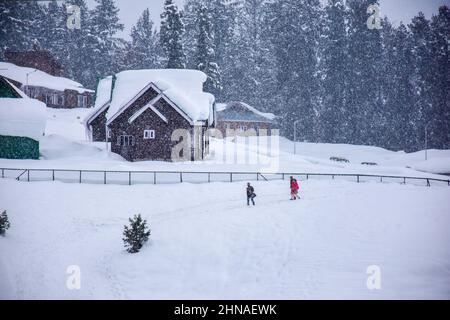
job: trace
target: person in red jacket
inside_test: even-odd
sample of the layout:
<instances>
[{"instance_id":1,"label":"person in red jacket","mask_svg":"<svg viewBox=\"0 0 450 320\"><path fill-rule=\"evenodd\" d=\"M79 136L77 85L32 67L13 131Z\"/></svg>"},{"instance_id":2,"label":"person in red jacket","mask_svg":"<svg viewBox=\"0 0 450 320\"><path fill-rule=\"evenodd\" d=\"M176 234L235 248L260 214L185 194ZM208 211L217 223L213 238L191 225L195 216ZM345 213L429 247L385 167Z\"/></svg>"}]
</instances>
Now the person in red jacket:
<instances>
[{"instance_id":1,"label":"person in red jacket","mask_svg":"<svg viewBox=\"0 0 450 320\"><path fill-rule=\"evenodd\" d=\"M291 198L290 200L295 200L300 197L298 195L299 186L296 179L295 178L291 176L290 178L290 182Z\"/></svg>"}]
</instances>

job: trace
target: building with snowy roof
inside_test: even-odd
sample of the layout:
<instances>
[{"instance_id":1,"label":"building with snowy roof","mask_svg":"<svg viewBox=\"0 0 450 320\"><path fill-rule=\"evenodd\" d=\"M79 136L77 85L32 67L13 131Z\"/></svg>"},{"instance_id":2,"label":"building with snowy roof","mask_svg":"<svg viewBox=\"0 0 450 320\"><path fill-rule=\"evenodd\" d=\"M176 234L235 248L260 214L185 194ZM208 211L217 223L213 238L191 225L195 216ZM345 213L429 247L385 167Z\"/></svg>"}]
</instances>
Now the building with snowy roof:
<instances>
[{"instance_id":1,"label":"building with snowy roof","mask_svg":"<svg viewBox=\"0 0 450 320\"><path fill-rule=\"evenodd\" d=\"M223 103L217 103L217 121L216 128L222 132L223 136L226 136L227 130L231 130L245 132L251 129L255 130L254 132L258 135L266 135L270 134L275 125L275 115L271 113L264 113L249 105L243 102L233 101L235 102Z\"/></svg>"},{"instance_id":2,"label":"building with snowy roof","mask_svg":"<svg viewBox=\"0 0 450 320\"><path fill-rule=\"evenodd\" d=\"M38 69L18 66L14 64L6 62L0 62L0 76L7 79L24 92L28 97L37 99L45 103L48 107L59 108L85 108L93 105L94 91L89 89L85 88L79 83L67 78L54 76Z\"/></svg>"},{"instance_id":3,"label":"building with snowy roof","mask_svg":"<svg viewBox=\"0 0 450 320\"><path fill-rule=\"evenodd\" d=\"M209 149L209 142L206 133L207 129L214 126L214 96L203 91L203 85L207 78L204 73L196 70L176 69L151 69L147 70L131 70L118 73L112 78L110 101L105 115L107 131L106 135L111 140L111 151L119 154L129 161L148 160L156 160L171 161L175 159L192 160L203 159ZM178 136L177 132L185 132L188 136ZM177 151L173 148L177 145L185 146ZM104 101L99 101L99 107Z\"/></svg>"},{"instance_id":4,"label":"building with snowy roof","mask_svg":"<svg viewBox=\"0 0 450 320\"><path fill-rule=\"evenodd\" d=\"M13 84L3 77L0 77L0 158L17 159L39 159L39 142L44 134L46 122L46 108L45 104L35 99L30 99Z\"/></svg>"}]
</instances>

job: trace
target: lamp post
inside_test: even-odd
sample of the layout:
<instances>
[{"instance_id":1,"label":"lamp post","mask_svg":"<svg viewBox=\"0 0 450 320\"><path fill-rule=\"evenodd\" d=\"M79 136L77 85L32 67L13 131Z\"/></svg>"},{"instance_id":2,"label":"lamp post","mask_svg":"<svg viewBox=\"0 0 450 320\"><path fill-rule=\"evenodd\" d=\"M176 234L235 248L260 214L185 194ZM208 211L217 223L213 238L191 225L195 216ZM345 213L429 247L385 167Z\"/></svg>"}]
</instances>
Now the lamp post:
<instances>
[{"instance_id":1,"label":"lamp post","mask_svg":"<svg viewBox=\"0 0 450 320\"><path fill-rule=\"evenodd\" d=\"M26 91L29 95L28 84L28 79L29 75L37 71L37 69L34 69L34 70L27 73L26 74Z\"/></svg>"},{"instance_id":2,"label":"lamp post","mask_svg":"<svg viewBox=\"0 0 450 320\"><path fill-rule=\"evenodd\" d=\"M425 161L427 160L428 156L427 157L428 141L428 127L430 123L429 121L425 126Z\"/></svg>"},{"instance_id":3,"label":"lamp post","mask_svg":"<svg viewBox=\"0 0 450 320\"><path fill-rule=\"evenodd\" d=\"M296 139L297 141L296 134L296 127L297 123L301 120L298 120L294 121L294 154L296 154Z\"/></svg>"}]
</instances>

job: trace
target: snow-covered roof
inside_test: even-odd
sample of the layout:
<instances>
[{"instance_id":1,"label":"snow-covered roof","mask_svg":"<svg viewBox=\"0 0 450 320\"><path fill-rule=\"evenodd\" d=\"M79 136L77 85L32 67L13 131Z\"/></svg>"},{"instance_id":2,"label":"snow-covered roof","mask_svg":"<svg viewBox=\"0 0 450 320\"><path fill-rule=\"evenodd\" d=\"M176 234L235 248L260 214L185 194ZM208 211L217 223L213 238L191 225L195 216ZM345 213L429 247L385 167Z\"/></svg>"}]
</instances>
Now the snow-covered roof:
<instances>
[{"instance_id":1,"label":"snow-covered roof","mask_svg":"<svg viewBox=\"0 0 450 320\"><path fill-rule=\"evenodd\" d=\"M144 70L134 70L124 71L117 74L111 99L111 103L107 115L108 121L121 112L123 108L145 88L150 84L155 85L162 93L166 97L184 112L193 122L205 120L213 121L213 114L214 96L203 91L203 84L207 78L203 72L195 70L179 69L146 69Z\"/></svg>"},{"instance_id":2,"label":"snow-covered roof","mask_svg":"<svg viewBox=\"0 0 450 320\"><path fill-rule=\"evenodd\" d=\"M46 108L45 104L35 99L25 98L0 98L0 135L27 137L38 140L43 136L46 124Z\"/></svg>"},{"instance_id":3,"label":"snow-covered roof","mask_svg":"<svg viewBox=\"0 0 450 320\"><path fill-rule=\"evenodd\" d=\"M270 113L266 113L262 112L251 106L243 102L232 102L228 103L217 103L216 105L216 109L218 113L218 117L221 118L221 112L225 111L231 108L232 107L236 107L236 106L244 108L258 116L268 120L273 121L276 117L274 114ZM239 115L235 114L232 115L237 117L238 118L234 120L239 120Z\"/></svg>"},{"instance_id":4,"label":"snow-covered roof","mask_svg":"<svg viewBox=\"0 0 450 320\"><path fill-rule=\"evenodd\" d=\"M11 82L4 78L4 79L18 94L23 98L27 98L26 94L18 88Z\"/></svg>"},{"instance_id":5,"label":"snow-covered roof","mask_svg":"<svg viewBox=\"0 0 450 320\"><path fill-rule=\"evenodd\" d=\"M87 122L93 118L105 108L110 101L111 97L112 77L111 75L100 80L97 86L96 93L95 105L91 110L86 116L83 123L87 124Z\"/></svg>"},{"instance_id":6,"label":"snow-covered roof","mask_svg":"<svg viewBox=\"0 0 450 320\"><path fill-rule=\"evenodd\" d=\"M80 93L87 92L94 92L93 90L87 89L82 86L82 84L67 78L53 76L47 73L34 68L22 67L16 65L11 63L4 62L0 62L0 75L5 77L14 81L20 82L21 84L26 85L27 81L27 73L28 75L28 85L33 86L38 86L60 91L69 90L74 90Z\"/></svg>"}]
</instances>

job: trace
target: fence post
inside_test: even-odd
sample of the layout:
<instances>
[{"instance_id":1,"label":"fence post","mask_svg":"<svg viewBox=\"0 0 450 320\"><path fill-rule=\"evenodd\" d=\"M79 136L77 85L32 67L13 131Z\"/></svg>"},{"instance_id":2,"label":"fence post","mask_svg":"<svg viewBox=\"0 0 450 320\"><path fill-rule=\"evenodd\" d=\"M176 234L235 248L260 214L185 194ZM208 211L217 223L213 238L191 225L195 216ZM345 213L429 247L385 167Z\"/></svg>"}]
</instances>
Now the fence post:
<instances>
[{"instance_id":1,"label":"fence post","mask_svg":"<svg viewBox=\"0 0 450 320\"><path fill-rule=\"evenodd\" d=\"M427 180L427 186L430 187L431 185L430 186L430 181L428 177Z\"/></svg>"},{"instance_id":2,"label":"fence post","mask_svg":"<svg viewBox=\"0 0 450 320\"><path fill-rule=\"evenodd\" d=\"M230 172L230 182L233 182L232 175L233 177L233 173Z\"/></svg>"},{"instance_id":3,"label":"fence post","mask_svg":"<svg viewBox=\"0 0 450 320\"><path fill-rule=\"evenodd\" d=\"M107 182L107 177L106 176L107 172L105 170L104 172L104 182L105 186Z\"/></svg>"},{"instance_id":4,"label":"fence post","mask_svg":"<svg viewBox=\"0 0 450 320\"><path fill-rule=\"evenodd\" d=\"M129 185L131 185L131 171L127 172L129 173L128 177L129 179L128 178L129 182Z\"/></svg>"},{"instance_id":5,"label":"fence post","mask_svg":"<svg viewBox=\"0 0 450 320\"><path fill-rule=\"evenodd\" d=\"M55 181L55 170L52 170L52 181Z\"/></svg>"},{"instance_id":6,"label":"fence post","mask_svg":"<svg viewBox=\"0 0 450 320\"><path fill-rule=\"evenodd\" d=\"M27 170L27 180L29 183L30 179L30 170Z\"/></svg>"},{"instance_id":7,"label":"fence post","mask_svg":"<svg viewBox=\"0 0 450 320\"><path fill-rule=\"evenodd\" d=\"M184 182L183 181L182 172L180 172L180 183Z\"/></svg>"},{"instance_id":8,"label":"fence post","mask_svg":"<svg viewBox=\"0 0 450 320\"><path fill-rule=\"evenodd\" d=\"M282 180L285 180L285 173L282 173Z\"/></svg>"},{"instance_id":9,"label":"fence post","mask_svg":"<svg viewBox=\"0 0 450 320\"><path fill-rule=\"evenodd\" d=\"M257 177L257 181L259 181L259 173L257 173L256 176Z\"/></svg>"},{"instance_id":10,"label":"fence post","mask_svg":"<svg viewBox=\"0 0 450 320\"><path fill-rule=\"evenodd\" d=\"M357 176L357 182L359 183L360 182L360 178L358 174Z\"/></svg>"},{"instance_id":11,"label":"fence post","mask_svg":"<svg viewBox=\"0 0 450 320\"><path fill-rule=\"evenodd\" d=\"M2 178L4 178L4 169L2 167Z\"/></svg>"},{"instance_id":12,"label":"fence post","mask_svg":"<svg viewBox=\"0 0 450 320\"><path fill-rule=\"evenodd\" d=\"M79 183L81 183L82 179L82 172L80 169L79 174Z\"/></svg>"},{"instance_id":13,"label":"fence post","mask_svg":"<svg viewBox=\"0 0 450 320\"><path fill-rule=\"evenodd\" d=\"M154 178L153 181L154 179L154 184L156 184L156 172L152 172L154 173Z\"/></svg>"},{"instance_id":14,"label":"fence post","mask_svg":"<svg viewBox=\"0 0 450 320\"><path fill-rule=\"evenodd\" d=\"M406 177L403 177L403 184L406 184Z\"/></svg>"},{"instance_id":15,"label":"fence post","mask_svg":"<svg viewBox=\"0 0 450 320\"><path fill-rule=\"evenodd\" d=\"M335 175L332 175L332 179L334 180L335 179Z\"/></svg>"},{"instance_id":16,"label":"fence post","mask_svg":"<svg viewBox=\"0 0 450 320\"><path fill-rule=\"evenodd\" d=\"M210 179L210 172L208 172L208 182L209 184L211 180Z\"/></svg>"},{"instance_id":17,"label":"fence post","mask_svg":"<svg viewBox=\"0 0 450 320\"><path fill-rule=\"evenodd\" d=\"M306 180L310 179L309 178L309 174L306 174Z\"/></svg>"},{"instance_id":18,"label":"fence post","mask_svg":"<svg viewBox=\"0 0 450 320\"><path fill-rule=\"evenodd\" d=\"M383 182L383 178L384 177L380 176L380 182Z\"/></svg>"}]
</instances>

